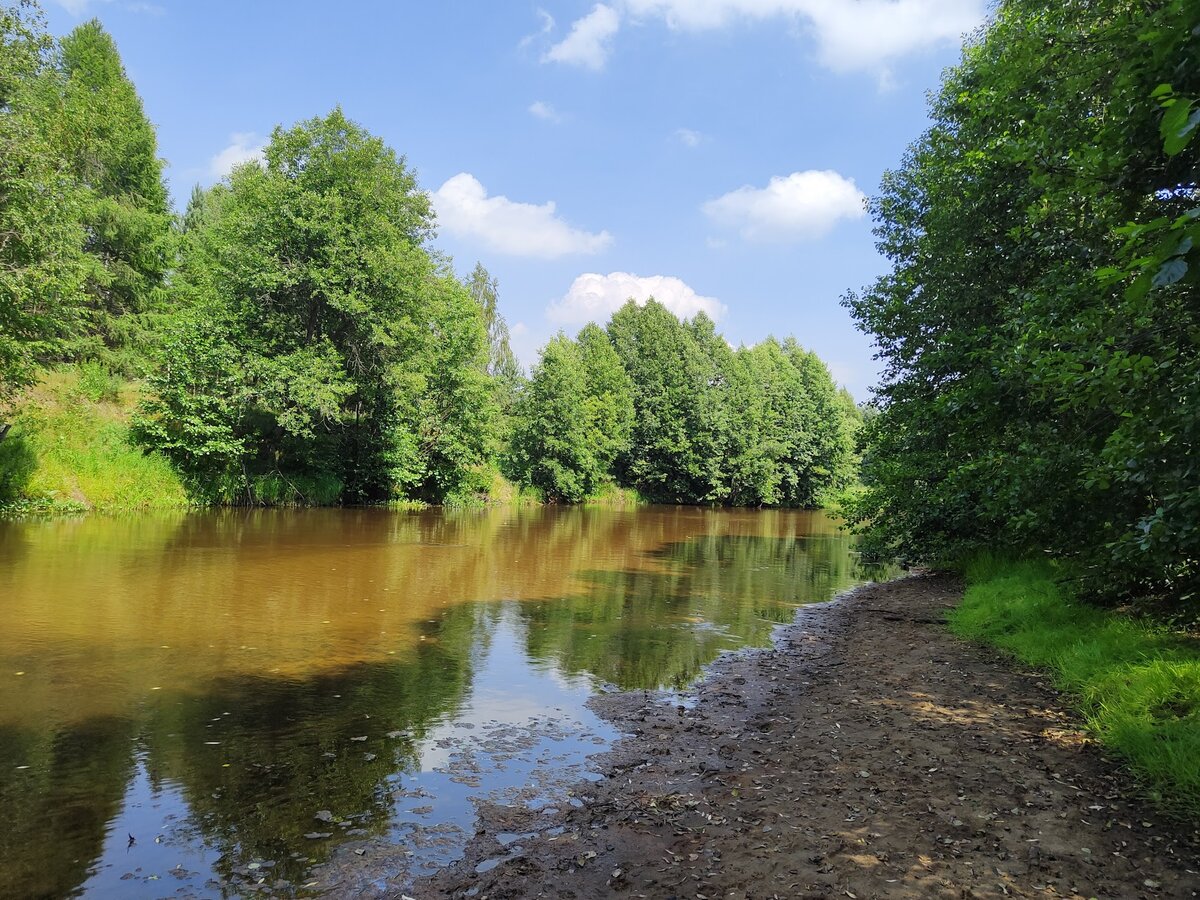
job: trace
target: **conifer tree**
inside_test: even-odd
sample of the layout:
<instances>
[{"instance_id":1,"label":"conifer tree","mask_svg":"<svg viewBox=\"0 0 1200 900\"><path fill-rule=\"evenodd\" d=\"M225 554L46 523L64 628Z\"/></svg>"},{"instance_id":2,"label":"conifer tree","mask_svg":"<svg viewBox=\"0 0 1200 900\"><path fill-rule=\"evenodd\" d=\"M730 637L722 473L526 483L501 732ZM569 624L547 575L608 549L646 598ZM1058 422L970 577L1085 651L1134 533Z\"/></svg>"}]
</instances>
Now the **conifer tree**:
<instances>
[{"instance_id":1,"label":"conifer tree","mask_svg":"<svg viewBox=\"0 0 1200 900\"><path fill-rule=\"evenodd\" d=\"M60 61L64 111L59 137L70 169L86 194L82 216L86 236L85 247L91 261L87 287L88 339L76 346L78 356L100 355L111 361L118 359L104 349L131 348L142 341L136 316L152 311L161 303L163 278L170 262L170 214L154 128L146 116L135 87L127 77L114 41L96 19L80 25L61 41Z\"/></svg>"}]
</instances>

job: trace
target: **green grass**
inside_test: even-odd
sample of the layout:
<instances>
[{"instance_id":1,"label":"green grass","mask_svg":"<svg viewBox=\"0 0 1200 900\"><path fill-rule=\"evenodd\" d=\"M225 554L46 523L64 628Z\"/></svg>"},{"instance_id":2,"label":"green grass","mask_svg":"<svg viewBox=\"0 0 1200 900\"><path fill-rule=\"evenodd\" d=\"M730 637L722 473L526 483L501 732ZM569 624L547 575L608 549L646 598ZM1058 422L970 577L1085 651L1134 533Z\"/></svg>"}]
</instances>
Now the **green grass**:
<instances>
[{"instance_id":1,"label":"green grass","mask_svg":"<svg viewBox=\"0 0 1200 900\"><path fill-rule=\"evenodd\" d=\"M24 397L10 433L0 442L0 513L119 511L178 508L190 505L183 483L165 458L144 452L130 440L129 418L140 397L139 385L113 376L96 366L65 367L50 373Z\"/></svg>"},{"instance_id":2,"label":"green grass","mask_svg":"<svg viewBox=\"0 0 1200 900\"><path fill-rule=\"evenodd\" d=\"M535 489L517 484L505 478L495 465L484 464L473 468L458 488L446 496L442 505L448 508L474 508L541 505L542 499Z\"/></svg>"},{"instance_id":3,"label":"green grass","mask_svg":"<svg viewBox=\"0 0 1200 900\"><path fill-rule=\"evenodd\" d=\"M612 482L601 487L595 494L584 501L584 505L589 506L618 507L629 507L643 505L645 502L634 488L622 488Z\"/></svg>"},{"instance_id":4,"label":"green grass","mask_svg":"<svg viewBox=\"0 0 1200 900\"><path fill-rule=\"evenodd\" d=\"M1051 672L1059 687L1073 696L1090 730L1103 745L1125 759L1157 801L1193 816L1200 814L1200 639L1077 602L1056 568L1045 562L1013 562L984 557L967 567L967 588L962 604L950 614L950 628L961 637L1001 648L1026 663Z\"/></svg>"}]
</instances>

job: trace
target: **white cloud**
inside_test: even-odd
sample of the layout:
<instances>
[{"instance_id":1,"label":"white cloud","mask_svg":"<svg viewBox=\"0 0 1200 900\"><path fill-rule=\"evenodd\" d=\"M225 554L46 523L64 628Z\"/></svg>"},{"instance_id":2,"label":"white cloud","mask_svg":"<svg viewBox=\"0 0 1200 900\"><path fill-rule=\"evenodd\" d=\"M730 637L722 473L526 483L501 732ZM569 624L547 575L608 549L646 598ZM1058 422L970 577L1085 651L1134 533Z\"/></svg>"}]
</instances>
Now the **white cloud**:
<instances>
[{"instance_id":1,"label":"white cloud","mask_svg":"<svg viewBox=\"0 0 1200 900\"><path fill-rule=\"evenodd\" d=\"M542 61L550 61L579 66L598 71L604 68L611 50L611 40L620 28L620 16L614 8L600 3L586 16L574 22L567 37L547 50Z\"/></svg>"},{"instance_id":2,"label":"white cloud","mask_svg":"<svg viewBox=\"0 0 1200 900\"><path fill-rule=\"evenodd\" d=\"M561 116L551 104L543 101L536 101L528 107L528 112L535 117L550 122L557 122L561 121Z\"/></svg>"},{"instance_id":3,"label":"white cloud","mask_svg":"<svg viewBox=\"0 0 1200 900\"><path fill-rule=\"evenodd\" d=\"M681 318L688 318L702 311L715 321L726 312L726 307L715 298L702 296L679 278L661 275L644 277L622 272L615 272L608 275L589 273L577 277L565 296L551 304L546 311L550 321L565 324L581 324L591 321L602 323L614 312L631 299L643 306L651 296Z\"/></svg>"},{"instance_id":4,"label":"white cloud","mask_svg":"<svg viewBox=\"0 0 1200 900\"><path fill-rule=\"evenodd\" d=\"M687 147L693 149L697 147L706 140L706 136L697 131L686 128L679 128L674 133L676 138Z\"/></svg>"},{"instance_id":5,"label":"white cloud","mask_svg":"<svg viewBox=\"0 0 1200 900\"><path fill-rule=\"evenodd\" d=\"M683 30L703 30L720 28L741 20L760 21L775 18L790 18L810 32L816 43L819 62L836 71L871 71L887 78L888 64L903 56L946 43L954 43L984 22L988 0L623 0L623 8L633 18L659 18L672 28Z\"/></svg>"},{"instance_id":6,"label":"white cloud","mask_svg":"<svg viewBox=\"0 0 1200 900\"><path fill-rule=\"evenodd\" d=\"M717 224L737 228L745 239L755 241L788 241L818 238L829 232L840 219L859 219L865 215L865 197L853 181L832 170L810 170L783 177L773 177L765 188L757 188L747 185L704 204L703 211Z\"/></svg>"},{"instance_id":7,"label":"white cloud","mask_svg":"<svg viewBox=\"0 0 1200 900\"><path fill-rule=\"evenodd\" d=\"M210 174L218 179L228 176L236 167L249 162L263 162L266 141L252 133L233 133L230 138L230 144L213 157L210 162Z\"/></svg>"},{"instance_id":8,"label":"white cloud","mask_svg":"<svg viewBox=\"0 0 1200 900\"><path fill-rule=\"evenodd\" d=\"M556 204L552 201L539 205L517 202L500 195L489 197L483 185L470 173L461 173L449 179L431 195L440 225L453 235L480 241L490 250L503 254L551 259L574 254L595 254L612 244L612 236L606 231L594 233L574 228L556 215Z\"/></svg>"}]
</instances>

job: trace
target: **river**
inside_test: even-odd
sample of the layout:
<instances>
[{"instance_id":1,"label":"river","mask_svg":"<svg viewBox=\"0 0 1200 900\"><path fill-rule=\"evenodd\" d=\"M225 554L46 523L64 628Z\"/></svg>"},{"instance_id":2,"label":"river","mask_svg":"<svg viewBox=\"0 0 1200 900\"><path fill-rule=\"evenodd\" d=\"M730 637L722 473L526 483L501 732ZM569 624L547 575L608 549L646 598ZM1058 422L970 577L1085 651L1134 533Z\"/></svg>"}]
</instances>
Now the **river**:
<instances>
[{"instance_id":1,"label":"river","mask_svg":"<svg viewBox=\"0 0 1200 900\"><path fill-rule=\"evenodd\" d=\"M685 701L687 686L721 652L761 644L802 605L824 600L868 577L836 523L821 513L645 507L636 509L564 508L404 512L377 510L234 511L120 518L95 517L0 522L0 897L137 897L237 895L252 885L283 895L320 891L314 867L368 839L399 846L415 875L446 863L471 833L476 802L570 803L567 787L589 777L587 757L606 748L617 735L584 704L597 690L666 689Z\"/></svg>"}]
</instances>

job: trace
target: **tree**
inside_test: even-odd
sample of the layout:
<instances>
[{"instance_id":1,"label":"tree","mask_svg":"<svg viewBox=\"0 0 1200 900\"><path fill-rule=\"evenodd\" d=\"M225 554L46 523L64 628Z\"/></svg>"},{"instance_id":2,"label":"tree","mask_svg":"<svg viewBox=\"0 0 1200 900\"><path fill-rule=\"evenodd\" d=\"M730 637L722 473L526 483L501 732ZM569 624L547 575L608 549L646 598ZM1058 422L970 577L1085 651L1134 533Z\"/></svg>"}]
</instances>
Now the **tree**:
<instances>
[{"instance_id":1,"label":"tree","mask_svg":"<svg viewBox=\"0 0 1200 900\"><path fill-rule=\"evenodd\" d=\"M524 481L539 488L549 501L579 502L587 498L604 477L605 470L591 440L583 366L578 346L561 332L543 348L539 362L532 371L529 383L518 404L517 423L513 438L514 467Z\"/></svg>"},{"instance_id":2,"label":"tree","mask_svg":"<svg viewBox=\"0 0 1200 900\"><path fill-rule=\"evenodd\" d=\"M584 380L584 413L589 440L601 474L592 481L591 492L599 485L600 480L610 478L616 459L628 449L635 413L632 396L632 385L606 333L595 324L589 323L579 333L576 339L580 364Z\"/></svg>"},{"instance_id":3,"label":"tree","mask_svg":"<svg viewBox=\"0 0 1200 900\"><path fill-rule=\"evenodd\" d=\"M793 487L787 498L790 505L812 507L820 505L830 490L845 486L854 470L854 444L858 418L852 398L837 386L826 366L815 353L802 349L793 338L787 338L781 346L798 378L789 412L793 436L788 463L792 470L791 483Z\"/></svg>"},{"instance_id":4,"label":"tree","mask_svg":"<svg viewBox=\"0 0 1200 900\"><path fill-rule=\"evenodd\" d=\"M115 360L104 348L130 348L145 342L135 317L153 310L161 303L164 275L171 261L171 217L154 128L146 117L140 98L125 72L114 41L95 19L78 26L61 41L60 61L64 114L58 138L75 180L84 188L83 223L86 235L85 248L92 262L87 283L88 337L74 350L80 356L100 355Z\"/></svg>"},{"instance_id":5,"label":"tree","mask_svg":"<svg viewBox=\"0 0 1200 900\"><path fill-rule=\"evenodd\" d=\"M629 381L604 331L593 324L585 327L574 342L561 333L547 344L518 404L512 447L513 467L520 479L539 488L550 501L576 503L593 496L602 485L611 480L614 460L627 447L634 414Z\"/></svg>"},{"instance_id":6,"label":"tree","mask_svg":"<svg viewBox=\"0 0 1200 900\"><path fill-rule=\"evenodd\" d=\"M61 163L61 157L53 141L54 124L62 115L61 102L49 64L52 45L37 6L22 2L14 7L0 7L0 438L6 429L3 414L19 389L35 381L40 362L57 353L76 326L85 272L82 249L84 234L80 225L81 197L78 188Z\"/></svg>"},{"instance_id":7,"label":"tree","mask_svg":"<svg viewBox=\"0 0 1200 900\"><path fill-rule=\"evenodd\" d=\"M482 263L478 262L465 283L468 292L480 309L488 340L487 372L491 378L497 403L501 414L498 437L502 444L507 441L516 404L524 383L524 373L510 345L510 335L508 326L498 307L498 281L487 272Z\"/></svg>"},{"instance_id":8,"label":"tree","mask_svg":"<svg viewBox=\"0 0 1200 900\"><path fill-rule=\"evenodd\" d=\"M478 307L447 267L437 264L423 247L434 227L427 194L421 191L403 159L337 110L289 129L277 128L265 152L266 164L246 163L204 198L204 215L185 234L183 259L174 283L181 335L167 345L155 383L156 394L143 411L141 431L149 445L166 451L184 471L198 476L220 455L222 476L214 480L227 499L369 502L404 494L439 500L483 457L494 427L495 407L485 370L486 336ZM211 367L183 357L201 346L200 360L220 360ZM191 402L196 395L220 398L213 404ZM221 454L205 449L211 433Z\"/></svg>"},{"instance_id":9,"label":"tree","mask_svg":"<svg viewBox=\"0 0 1200 900\"><path fill-rule=\"evenodd\" d=\"M690 331L665 307L651 298L643 307L630 300L612 316L606 331L631 382L635 414L629 449L617 461L618 478L650 500L672 503L707 502L721 500L722 489L710 450L717 440L704 396L712 370Z\"/></svg>"},{"instance_id":10,"label":"tree","mask_svg":"<svg viewBox=\"0 0 1200 900\"><path fill-rule=\"evenodd\" d=\"M1192 238L1187 221L1196 205L1197 159L1190 99L1200 94L1194 3L1181 0L1146 5L1123 0L1054 5L1012 0L999 4L992 26L966 50L932 102L932 126L888 176L872 206L880 250L892 261L892 272L846 302L862 328L874 335L887 369L868 437L867 491L854 516L881 549L934 561L977 551L1049 552L1076 562L1094 594L1115 597L1148 591L1187 597L1200 585L1200 478L1194 466L1200 335Z\"/></svg>"}]
</instances>

